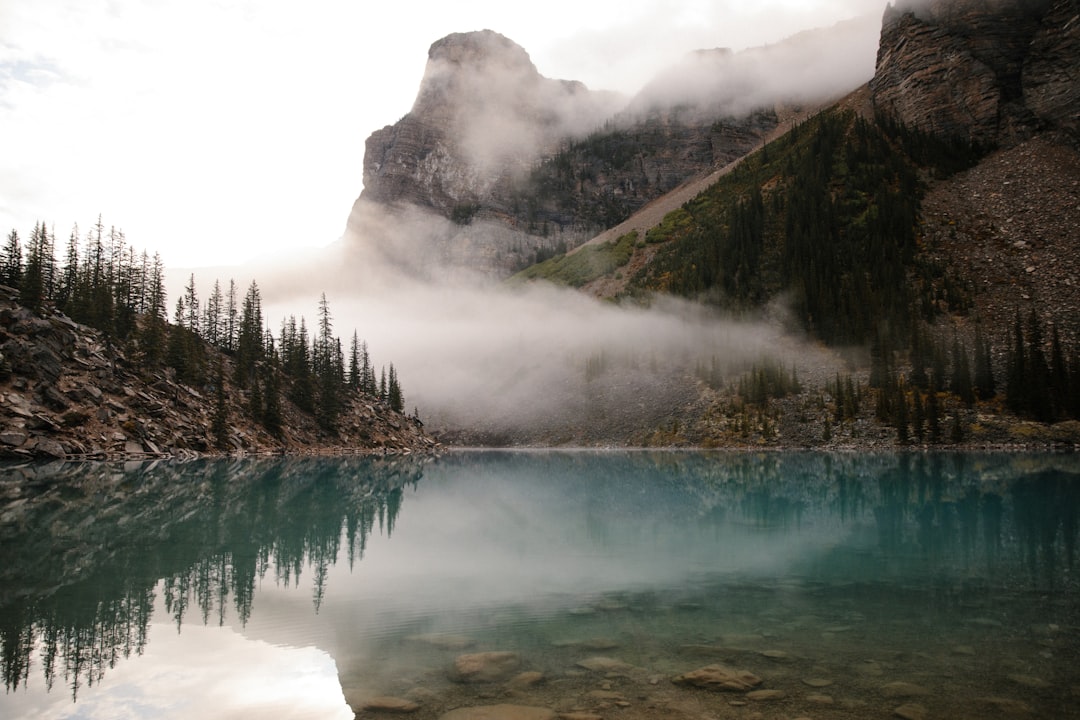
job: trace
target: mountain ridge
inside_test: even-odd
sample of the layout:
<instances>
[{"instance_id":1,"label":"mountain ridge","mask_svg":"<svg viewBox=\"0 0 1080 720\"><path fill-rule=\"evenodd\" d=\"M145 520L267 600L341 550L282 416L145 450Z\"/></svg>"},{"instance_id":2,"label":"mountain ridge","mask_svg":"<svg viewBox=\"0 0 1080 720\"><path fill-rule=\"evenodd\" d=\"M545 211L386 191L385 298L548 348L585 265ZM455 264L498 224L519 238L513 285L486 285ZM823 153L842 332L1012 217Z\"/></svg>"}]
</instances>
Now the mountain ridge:
<instances>
[{"instance_id":1,"label":"mountain ridge","mask_svg":"<svg viewBox=\"0 0 1080 720\"><path fill-rule=\"evenodd\" d=\"M574 82L543 79L520 47L495 32L455 33L432 44L426 72L412 109L396 124L376 131L368 138L364 164L364 189L349 215L344 242L369 249L415 271L418 256L432 256L443 268L451 263L501 278L541 258L575 246L623 220L645 204L694 177L727 164L753 149L801 103L815 104L847 93L846 81L804 81L841 55L822 51L832 40L869 34L866 21L854 22L804 34L797 40L731 54L708 51L691 52L687 61L669 72L687 79L677 87L662 73L633 99L619 101ZM428 217L430 228L404 247L395 246L401 240L382 230L379 219L384 212L392 217ZM805 72L782 87L762 88L746 106L745 89L756 84L770 62ZM873 48L866 44L865 78L872 74ZM692 78L724 77L695 89ZM523 97L523 90L542 89L541 97ZM859 66L846 57L845 71Z\"/></svg>"}]
</instances>

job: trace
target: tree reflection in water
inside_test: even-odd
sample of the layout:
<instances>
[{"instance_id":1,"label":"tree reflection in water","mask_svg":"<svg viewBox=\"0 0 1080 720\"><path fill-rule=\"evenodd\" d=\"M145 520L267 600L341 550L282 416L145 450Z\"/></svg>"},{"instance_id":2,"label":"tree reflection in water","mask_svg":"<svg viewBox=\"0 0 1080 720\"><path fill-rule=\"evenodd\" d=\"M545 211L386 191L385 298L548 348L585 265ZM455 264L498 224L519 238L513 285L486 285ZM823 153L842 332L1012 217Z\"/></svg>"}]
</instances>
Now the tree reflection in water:
<instances>
[{"instance_id":1,"label":"tree reflection in water","mask_svg":"<svg viewBox=\"0 0 1080 720\"><path fill-rule=\"evenodd\" d=\"M120 659L144 652L157 584L161 581L164 603L178 629L196 610L204 623L224 624L230 604L242 625L250 618L256 584L271 574L276 583L297 585L308 562L314 567L313 602L317 613L325 590L326 570L345 550L350 566L362 558L369 535L377 528L390 535L401 504L403 488L417 483L423 474L420 460L310 459L28 466L6 469L3 477L26 488L27 501L18 503L18 516L0 526L0 547L4 561L0 576L0 663L8 692L27 683L33 651L37 650L48 689L60 674L76 699L82 685L95 685Z\"/></svg>"},{"instance_id":2,"label":"tree reflection in water","mask_svg":"<svg viewBox=\"0 0 1080 720\"><path fill-rule=\"evenodd\" d=\"M993 589L1020 576L1029 587L1056 589L1075 560L1080 482L1072 457L990 455L883 455L646 453L489 453L447 456L434 462L351 458L25 466L3 469L0 502L0 661L8 692L27 684L35 651L48 688L61 676L75 698L81 687L97 683L119 660L144 651L159 582L164 606L178 629L195 614L205 624L224 625L231 612L242 626L250 619L257 585L268 578L285 587L310 581L314 613L321 611L329 568L344 556L351 569L362 560L372 532L392 535L407 487L415 488L424 473L515 481L560 498L559 512L580 513L589 544L618 543L627 524L645 522L670 528L737 525L751 533L795 534L804 523L831 523L849 537L872 532L874 576L866 578L865 544L849 540L812 558L799 572L818 582L859 580L844 592L895 593L898 578L940 579L940 601L955 605L973 581Z\"/></svg>"}]
</instances>

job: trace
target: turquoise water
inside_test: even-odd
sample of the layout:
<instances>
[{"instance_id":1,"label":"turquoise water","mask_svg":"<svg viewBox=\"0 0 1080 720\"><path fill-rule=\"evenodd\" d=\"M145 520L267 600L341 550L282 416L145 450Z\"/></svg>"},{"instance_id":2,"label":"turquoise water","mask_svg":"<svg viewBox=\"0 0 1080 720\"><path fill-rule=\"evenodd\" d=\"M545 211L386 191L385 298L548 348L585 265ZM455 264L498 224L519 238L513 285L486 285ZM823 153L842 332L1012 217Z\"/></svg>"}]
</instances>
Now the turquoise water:
<instances>
[{"instance_id":1,"label":"turquoise water","mask_svg":"<svg viewBox=\"0 0 1080 720\"><path fill-rule=\"evenodd\" d=\"M0 718L340 718L384 716L384 711L363 708L382 695L413 703L409 717L437 718L457 708L505 704L544 708L546 712L626 718L1080 717L1080 588L1075 561L1080 505L1080 462L1072 455L880 455L578 452L462 452L431 460L313 459L29 466L0 468L0 636L6 692L0 696ZM673 678L710 664L747 671L761 681L751 692L720 692L675 684ZM482 683L463 676L461 655L500 651Z\"/></svg>"}]
</instances>

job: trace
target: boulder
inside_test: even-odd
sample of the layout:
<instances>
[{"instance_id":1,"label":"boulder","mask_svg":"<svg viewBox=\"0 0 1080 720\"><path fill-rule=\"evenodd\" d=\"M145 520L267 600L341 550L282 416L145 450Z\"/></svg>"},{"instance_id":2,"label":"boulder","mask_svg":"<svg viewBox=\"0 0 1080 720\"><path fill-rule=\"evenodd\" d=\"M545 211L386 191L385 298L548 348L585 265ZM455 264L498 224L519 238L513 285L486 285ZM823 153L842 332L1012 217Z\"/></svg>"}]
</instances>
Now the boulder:
<instances>
[{"instance_id":1,"label":"boulder","mask_svg":"<svg viewBox=\"0 0 1080 720\"><path fill-rule=\"evenodd\" d=\"M9 430L4 432L0 433L0 444L12 447L20 447L27 441L27 433L17 430Z\"/></svg>"}]
</instances>

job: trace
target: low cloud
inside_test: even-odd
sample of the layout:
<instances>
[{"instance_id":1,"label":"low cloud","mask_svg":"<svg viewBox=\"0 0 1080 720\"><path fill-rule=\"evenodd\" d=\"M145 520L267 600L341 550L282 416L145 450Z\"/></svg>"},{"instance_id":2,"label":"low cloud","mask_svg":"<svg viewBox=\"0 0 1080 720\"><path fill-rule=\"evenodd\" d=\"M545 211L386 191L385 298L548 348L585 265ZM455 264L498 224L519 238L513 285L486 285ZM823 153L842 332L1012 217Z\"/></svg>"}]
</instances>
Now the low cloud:
<instances>
[{"instance_id":1,"label":"low cloud","mask_svg":"<svg viewBox=\"0 0 1080 720\"><path fill-rule=\"evenodd\" d=\"M625 99L613 93L591 91L579 82L548 79L540 75L526 51L510 39L490 30L453 34L433 43L419 94L410 113L432 124L434 132L446 131L471 166L470 171L481 176L502 174L507 168L527 168L538 153L564 138L583 135L597 128L625 103Z\"/></svg>"},{"instance_id":2,"label":"low cloud","mask_svg":"<svg viewBox=\"0 0 1080 720\"><path fill-rule=\"evenodd\" d=\"M839 97L869 81L874 73L881 21L880 13L843 21L831 27L806 31L777 43L735 52L722 49L696 51L646 85L630 104L630 115L659 107L693 106L709 112L712 116L741 115L761 107L770 107L778 102L803 103L819 102Z\"/></svg>"},{"instance_id":3,"label":"low cloud","mask_svg":"<svg viewBox=\"0 0 1080 720\"><path fill-rule=\"evenodd\" d=\"M733 320L699 304L672 298L657 298L648 308L600 301L577 291L543 283L512 287L468 274L441 276L403 267L382 254L374 237L369 242L338 247L299 274L294 266L275 273L271 267L259 271L265 313L275 330L280 318L290 314L314 316L320 290L327 292L336 334L348 339L354 330L368 343L376 368L394 363L406 394L406 410L417 408L430 429L488 442L593 444L636 440L679 419L699 402L701 388L697 373L704 368L716 368L732 377L763 357L784 358L789 364L806 349L786 334L781 317ZM436 249L423 246L451 229L438 227L447 221L429 217L427 228L416 216L405 226L386 222L401 232L424 232L411 238L413 252L420 258ZM321 287L314 287L311 277L320 277Z\"/></svg>"}]
</instances>

